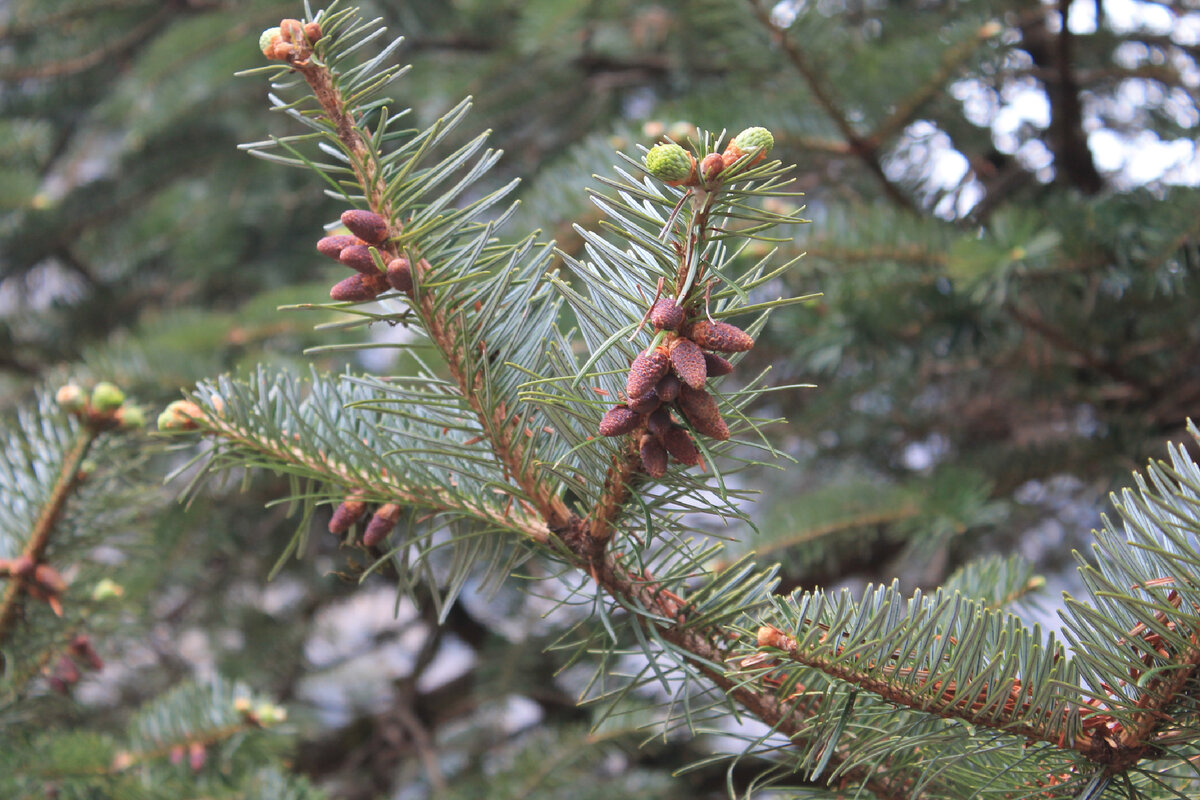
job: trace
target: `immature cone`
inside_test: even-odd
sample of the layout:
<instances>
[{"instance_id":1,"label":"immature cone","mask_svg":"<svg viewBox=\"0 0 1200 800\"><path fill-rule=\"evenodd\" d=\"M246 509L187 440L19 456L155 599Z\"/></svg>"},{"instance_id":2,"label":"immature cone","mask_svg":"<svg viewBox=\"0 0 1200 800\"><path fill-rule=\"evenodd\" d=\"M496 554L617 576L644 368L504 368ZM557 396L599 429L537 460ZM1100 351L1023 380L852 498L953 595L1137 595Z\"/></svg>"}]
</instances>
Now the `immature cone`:
<instances>
[{"instance_id":1,"label":"immature cone","mask_svg":"<svg viewBox=\"0 0 1200 800\"><path fill-rule=\"evenodd\" d=\"M364 241L353 235L348 235L342 234L322 237L317 243L316 248L321 254L333 259L338 260L343 249L353 245L365 245Z\"/></svg>"},{"instance_id":2,"label":"immature cone","mask_svg":"<svg viewBox=\"0 0 1200 800\"><path fill-rule=\"evenodd\" d=\"M91 405L98 412L107 414L114 411L124 403L125 395L115 384L103 380L94 387L91 397Z\"/></svg>"},{"instance_id":3,"label":"immature cone","mask_svg":"<svg viewBox=\"0 0 1200 800\"><path fill-rule=\"evenodd\" d=\"M657 384L654 391L662 403L669 403L674 401L678 398L681 384L679 378L672 374L667 374Z\"/></svg>"},{"instance_id":4,"label":"immature cone","mask_svg":"<svg viewBox=\"0 0 1200 800\"><path fill-rule=\"evenodd\" d=\"M368 547L372 547L382 542L395 526L400 516L400 507L396 504L389 503L382 506L376 511L367 525L362 538L363 544Z\"/></svg>"},{"instance_id":5,"label":"immature cone","mask_svg":"<svg viewBox=\"0 0 1200 800\"><path fill-rule=\"evenodd\" d=\"M663 297L656 301L650 310L649 319L656 329L675 331L683 321L684 313L683 309L675 303L673 299Z\"/></svg>"},{"instance_id":6,"label":"immature cone","mask_svg":"<svg viewBox=\"0 0 1200 800\"><path fill-rule=\"evenodd\" d=\"M261 33L259 43L260 51L269 58L273 58L273 53L275 45L281 41L281 31L279 27L273 27L265 30Z\"/></svg>"},{"instance_id":7,"label":"immature cone","mask_svg":"<svg viewBox=\"0 0 1200 800\"><path fill-rule=\"evenodd\" d=\"M668 462L668 456L663 444L655 437L647 433L642 438L640 445L640 452L643 468L651 477L660 478L666 474Z\"/></svg>"},{"instance_id":8,"label":"immature cone","mask_svg":"<svg viewBox=\"0 0 1200 800\"><path fill-rule=\"evenodd\" d=\"M672 183L685 181L692 177L695 169L695 158L680 145L672 143L658 144L644 155L644 163L650 173L661 180Z\"/></svg>"},{"instance_id":9,"label":"immature cone","mask_svg":"<svg viewBox=\"0 0 1200 800\"><path fill-rule=\"evenodd\" d=\"M406 294L411 293L413 288L412 272L408 258L399 257L390 261L387 266L386 277L388 282L391 287Z\"/></svg>"},{"instance_id":10,"label":"immature cone","mask_svg":"<svg viewBox=\"0 0 1200 800\"><path fill-rule=\"evenodd\" d=\"M681 426L674 425L662 437L663 444L668 453L678 461L688 466L694 466L701 463L702 459L701 454L686 429Z\"/></svg>"},{"instance_id":11,"label":"immature cone","mask_svg":"<svg viewBox=\"0 0 1200 800\"><path fill-rule=\"evenodd\" d=\"M752 127L744 130L735 137L729 144L724 152L726 166L744 155L754 153L750 163L754 164L764 159L774 146L774 138L770 131L762 127Z\"/></svg>"},{"instance_id":12,"label":"immature cone","mask_svg":"<svg viewBox=\"0 0 1200 800\"><path fill-rule=\"evenodd\" d=\"M703 388L707 375L704 355L697 344L688 338L678 338L672 344L670 350L670 359L676 375L686 384L697 389Z\"/></svg>"},{"instance_id":13,"label":"immature cone","mask_svg":"<svg viewBox=\"0 0 1200 800\"><path fill-rule=\"evenodd\" d=\"M624 405L619 405L605 413L599 425L599 433L603 436L611 437L629 433L637 427L642 416Z\"/></svg>"},{"instance_id":14,"label":"immature cone","mask_svg":"<svg viewBox=\"0 0 1200 800\"><path fill-rule=\"evenodd\" d=\"M665 348L658 347L649 353L640 353L632 363L627 379L626 392L629 398L640 397L649 393L670 368L670 359Z\"/></svg>"},{"instance_id":15,"label":"immature cone","mask_svg":"<svg viewBox=\"0 0 1200 800\"><path fill-rule=\"evenodd\" d=\"M736 326L723 322L711 322L705 319L701 319L686 326L684 334L702 348L726 353L743 352L752 349L754 345L754 339Z\"/></svg>"},{"instance_id":16,"label":"immature cone","mask_svg":"<svg viewBox=\"0 0 1200 800\"><path fill-rule=\"evenodd\" d=\"M729 374L733 371L733 367L732 363L720 356L710 353L704 353L707 375L710 377L716 377Z\"/></svg>"},{"instance_id":17,"label":"immature cone","mask_svg":"<svg viewBox=\"0 0 1200 800\"><path fill-rule=\"evenodd\" d=\"M158 417L157 426L159 431L172 431L193 430L198 427L197 419L202 415L201 409L193 402L185 400L179 400L171 403Z\"/></svg>"},{"instance_id":18,"label":"immature cone","mask_svg":"<svg viewBox=\"0 0 1200 800\"><path fill-rule=\"evenodd\" d=\"M730 434L727 425L720 415L715 399L702 389L694 389L684 384L681 390L678 405L694 428L699 432L717 440L727 440Z\"/></svg>"},{"instance_id":19,"label":"immature cone","mask_svg":"<svg viewBox=\"0 0 1200 800\"><path fill-rule=\"evenodd\" d=\"M389 232L386 220L380 215L372 211L352 209L342 213L341 218L342 223L355 235L367 243L373 245L382 244L388 237Z\"/></svg>"},{"instance_id":20,"label":"immature cone","mask_svg":"<svg viewBox=\"0 0 1200 800\"><path fill-rule=\"evenodd\" d=\"M66 655L61 655L57 661L49 682L54 689L60 693L66 694L66 688L78 682L82 676L71 658Z\"/></svg>"},{"instance_id":21,"label":"immature cone","mask_svg":"<svg viewBox=\"0 0 1200 800\"><path fill-rule=\"evenodd\" d=\"M328 527L329 532L338 535L344 534L363 516L366 510L366 503L356 499L347 499L338 505L331 517Z\"/></svg>"},{"instance_id":22,"label":"immature cone","mask_svg":"<svg viewBox=\"0 0 1200 800\"><path fill-rule=\"evenodd\" d=\"M379 271L367 245L349 245L340 251L338 259L344 265L366 275L378 274Z\"/></svg>"},{"instance_id":23,"label":"immature cone","mask_svg":"<svg viewBox=\"0 0 1200 800\"><path fill-rule=\"evenodd\" d=\"M143 428L146 423L144 412L136 406L124 406L117 410L115 417L120 427L125 430L134 430Z\"/></svg>"}]
</instances>

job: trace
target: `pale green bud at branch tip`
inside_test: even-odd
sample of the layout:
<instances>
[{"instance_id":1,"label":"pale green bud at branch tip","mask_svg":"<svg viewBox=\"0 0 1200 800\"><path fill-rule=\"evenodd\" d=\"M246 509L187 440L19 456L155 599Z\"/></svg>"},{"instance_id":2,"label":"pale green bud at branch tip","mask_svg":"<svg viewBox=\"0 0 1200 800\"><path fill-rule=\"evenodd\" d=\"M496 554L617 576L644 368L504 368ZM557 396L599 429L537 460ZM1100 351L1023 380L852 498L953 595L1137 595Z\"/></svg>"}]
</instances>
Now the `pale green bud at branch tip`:
<instances>
[{"instance_id":1,"label":"pale green bud at branch tip","mask_svg":"<svg viewBox=\"0 0 1200 800\"><path fill-rule=\"evenodd\" d=\"M687 179L691 174L693 167L694 159L684 148L677 144L671 143L657 145L645 154L644 162L649 172L655 177L665 181L681 181Z\"/></svg>"},{"instance_id":2,"label":"pale green bud at branch tip","mask_svg":"<svg viewBox=\"0 0 1200 800\"><path fill-rule=\"evenodd\" d=\"M68 412L75 413L83 410L87 401L86 397L82 389L78 386L74 384L67 384L60 387L56 393L55 398L58 405Z\"/></svg>"},{"instance_id":3,"label":"pale green bud at branch tip","mask_svg":"<svg viewBox=\"0 0 1200 800\"><path fill-rule=\"evenodd\" d=\"M774 138L771 132L763 127L751 127L744 130L734 138L732 143L743 152L750 152L755 149L760 156L766 156L774 146Z\"/></svg>"},{"instance_id":4,"label":"pale green bud at branch tip","mask_svg":"<svg viewBox=\"0 0 1200 800\"><path fill-rule=\"evenodd\" d=\"M125 396L122 390L112 383L107 381L102 381L94 387L91 398L91 405L99 413L110 413L119 408L125 402Z\"/></svg>"}]
</instances>

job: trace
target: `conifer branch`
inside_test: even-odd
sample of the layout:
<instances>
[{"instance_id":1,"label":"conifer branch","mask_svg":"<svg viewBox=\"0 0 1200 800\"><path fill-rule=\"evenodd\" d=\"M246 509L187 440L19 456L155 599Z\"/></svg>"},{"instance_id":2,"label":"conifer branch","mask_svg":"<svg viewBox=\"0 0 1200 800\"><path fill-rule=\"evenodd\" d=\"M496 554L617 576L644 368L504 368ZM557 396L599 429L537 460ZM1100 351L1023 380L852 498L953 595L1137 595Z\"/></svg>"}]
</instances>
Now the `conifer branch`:
<instances>
[{"instance_id":1,"label":"conifer branch","mask_svg":"<svg viewBox=\"0 0 1200 800\"><path fill-rule=\"evenodd\" d=\"M481 396L483 374L469 366L459 346L463 334L461 316L451 317L445 305L439 305L434 291L420 291L415 304L426 332L444 358L463 398L475 413L494 451L507 470L509 478L530 500L552 530L564 530L572 517L565 504L540 477L526 455L528 444L519 428L511 423L503 403L491 410L485 408ZM301 51L289 54L287 62L302 75L333 125L337 137L346 149L357 180L363 189L370 210L387 220L394 220L394 211L387 199L383 170L358 123L352 116L337 86L329 67ZM422 276L432 269L418 252L412 262L415 283L420 286ZM405 256L393 243L386 242L378 247L387 260Z\"/></svg>"},{"instance_id":2,"label":"conifer branch","mask_svg":"<svg viewBox=\"0 0 1200 800\"><path fill-rule=\"evenodd\" d=\"M0 644L8 637L17 618L22 599L34 585L36 567L41 564L55 528L74 492L84 480L82 466L91 447L102 431L97 427L85 424L80 427L74 445L66 454L53 489L35 524L28 541L19 558L29 565L28 569L12 569L9 574L9 581L0 604Z\"/></svg>"},{"instance_id":3,"label":"conifer branch","mask_svg":"<svg viewBox=\"0 0 1200 800\"><path fill-rule=\"evenodd\" d=\"M302 469L309 474L363 496L386 496L389 500L445 512L459 514L489 525L516 531L535 542L546 543L549 538L549 532L542 518L511 507L505 514L482 503L472 503L457 495L426 486L416 487L403 483L398 476L384 469L368 481L346 465L326 457L315 456L290 442L268 438L224 419L219 414L191 403L187 412L190 419L201 432L211 434L231 446L266 457L275 463Z\"/></svg>"},{"instance_id":4,"label":"conifer branch","mask_svg":"<svg viewBox=\"0 0 1200 800\"><path fill-rule=\"evenodd\" d=\"M875 176L887 197L899 207L915 214L920 212L910 197L888 178L884 171L879 156L880 143L872 137L864 137L858 133L845 112L801 49L788 38L785 31L778 28L771 22L769 11L756 0L746 0L755 16L803 78L816 101L829 117L842 135L850 152Z\"/></svg>"}]
</instances>

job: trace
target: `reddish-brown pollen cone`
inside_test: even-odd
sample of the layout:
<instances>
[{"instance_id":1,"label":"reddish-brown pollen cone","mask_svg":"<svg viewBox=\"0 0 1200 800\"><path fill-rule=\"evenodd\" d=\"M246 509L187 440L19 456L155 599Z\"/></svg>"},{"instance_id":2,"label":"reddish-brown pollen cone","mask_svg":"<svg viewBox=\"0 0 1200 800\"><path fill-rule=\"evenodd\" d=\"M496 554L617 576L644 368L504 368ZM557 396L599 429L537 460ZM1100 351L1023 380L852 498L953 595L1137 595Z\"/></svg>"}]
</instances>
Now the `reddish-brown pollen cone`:
<instances>
[{"instance_id":1,"label":"reddish-brown pollen cone","mask_svg":"<svg viewBox=\"0 0 1200 800\"><path fill-rule=\"evenodd\" d=\"M353 235L334 235L322 237L317 243L316 248L321 254L333 259L338 260L341 253L344 248L354 245L365 245L365 242Z\"/></svg>"},{"instance_id":2,"label":"reddish-brown pollen cone","mask_svg":"<svg viewBox=\"0 0 1200 800\"><path fill-rule=\"evenodd\" d=\"M675 330L682 324L684 316L684 310L671 299L663 297L654 303L649 314L649 318L654 327L661 330Z\"/></svg>"},{"instance_id":3,"label":"reddish-brown pollen cone","mask_svg":"<svg viewBox=\"0 0 1200 800\"><path fill-rule=\"evenodd\" d=\"M732 363L720 356L710 353L704 353L707 375L710 377L718 377L732 373L734 368Z\"/></svg>"},{"instance_id":4,"label":"reddish-brown pollen cone","mask_svg":"<svg viewBox=\"0 0 1200 800\"><path fill-rule=\"evenodd\" d=\"M611 409L603 416L599 425L599 434L608 437L621 435L633 431L640 423L641 415L622 404Z\"/></svg>"},{"instance_id":5,"label":"reddish-brown pollen cone","mask_svg":"<svg viewBox=\"0 0 1200 800\"><path fill-rule=\"evenodd\" d=\"M341 263L361 273L368 275L376 274L380 272L370 252L370 248L365 245L351 245L343 248L339 254L338 258Z\"/></svg>"},{"instance_id":6,"label":"reddish-brown pollen cone","mask_svg":"<svg viewBox=\"0 0 1200 800\"><path fill-rule=\"evenodd\" d=\"M374 299L378 293L368 282L361 273L356 273L334 285L330 291L331 299L341 302L359 302Z\"/></svg>"},{"instance_id":7,"label":"reddish-brown pollen cone","mask_svg":"<svg viewBox=\"0 0 1200 800\"><path fill-rule=\"evenodd\" d=\"M366 503L361 500L353 499L347 499L338 505L331 517L328 527L330 533L340 535L345 533L362 518L366 510Z\"/></svg>"},{"instance_id":8,"label":"reddish-brown pollen cone","mask_svg":"<svg viewBox=\"0 0 1200 800\"><path fill-rule=\"evenodd\" d=\"M372 517L364 532L362 541L365 546L372 547L382 542L395 526L400 516L400 507L396 504L389 503L380 507Z\"/></svg>"},{"instance_id":9,"label":"reddish-brown pollen cone","mask_svg":"<svg viewBox=\"0 0 1200 800\"><path fill-rule=\"evenodd\" d=\"M715 399L702 389L694 389L686 385L682 387L678 405L694 428L699 432L714 439L721 440L727 440L730 435L728 427L719 412Z\"/></svg>"},{"instance_id":10,"label":"reddish-brown pollen cone","mask_svg":"<svg viewBox=\"0 0 1200 800\"><path fill-rule=\"evenodd\" d=\"M704 356L698 345L690 339L681 337L672 342L670 349L670 359L676 375L686 384L696 389L703 388L707 375L706 366Z\"/></svg>"},{"instance_id":11,"label":"reddish-brown pollen cone","mask_svg":"<svg viewBox=\"0 0 1200 800\"><path fill-rule=\"evenodd\" d=\"M661 402L666 403L674 402L678 398L681 384L679 378L672 374L667 374L659 381L654 390Z\"/></svg>"},{"instance_id":12,"label":"reddish-brown pollen cone","mask_svg":"<svg viewBox=\"0 0 1200 800\"><path fill-rule=\"evenodd\" d=\"M386 277L389 285L398 291L411 294L413 287L412 272L409 260L403 257L398 257L390 261L387 266Z\"/></svg>"},{"instance_id":13,"label":"reddish-brown pollen cone","mask_svg":"<svg viewBox=\"0 0 1200 800\"><path fill-rule=\"evenodd\" d=\"M647 434L642 437L640 445L640 454L644 470L652 477L661 478L666 474L668 463L668 455L662 443L654 436Z\"/></svg>"},{"instance_id":14,"label":"reddish-brown pollen cone","mask_svg":"<svg viewBox=\"0 0 1200 800\"><path fill-rule=\"evenodd\" d=\"M752 349L754 345L753 338L736 326L723 322L712 322L702 318L690 324L684 330L684 334L703 349L728 353L743 352Z\"/></svg>"},{"instance_id":15,"label":"reddish-brown pollen cone","mask_svg":"<svg viewBox=\"0 0 1200 800\"><path fill-rule=\"evenodd\" d=\"M679 462L688 466L696 466L702 462L702 456L687 430L681 426L672 426L662 437L663 444L668 453Z\"/></svg>"},{"instance_id":16,"label":"reddish-brown pollen cone","mask_svg":"<svg viewBox=\"0 0 1200 800\"><path fill-rule=\"evenodd\" d=\"M640 353L635 359L632 364L627 378L626 393L630 398L643 396L650 392L670 368L670 359L665 348L658 347L649 353Z\"/></svg>"},{"instance_id":17,"label":"reddish-brown pollen cone","mask_svg":"<svg viewBox=\"0 0 1200 800\"><path fill-rule=\"evenodd\" d=\"M627 399L627 403L628 407L639 414L649 414L653 412L663 403L653 389L642 396L632 396Z\"/></svg>"},{"instance_id":18,"label":"reddish-brown pollen cone","mask_svg":"<svg viewBox=\"0 0 1200 800\"><path fill-rule=\"evenodd\" d=\"M379 245L386 241L389 234L387 221L380 215L374 212L366 210L351 209L342 213L341 218L342 223L356 236L371 245Z\"/></svg>"}]
</instances>

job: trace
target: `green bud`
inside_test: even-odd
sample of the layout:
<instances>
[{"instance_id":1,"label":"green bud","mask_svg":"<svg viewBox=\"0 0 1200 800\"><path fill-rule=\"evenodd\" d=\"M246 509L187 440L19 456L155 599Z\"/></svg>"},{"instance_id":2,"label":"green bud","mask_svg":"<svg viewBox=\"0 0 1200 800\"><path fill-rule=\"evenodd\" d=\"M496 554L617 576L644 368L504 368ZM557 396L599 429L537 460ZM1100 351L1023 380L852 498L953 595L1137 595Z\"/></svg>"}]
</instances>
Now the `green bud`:
<instances>
[{"instance_id":1,"label":"green bud","mask_svg":"<svg viewBox=\"0 0 1200 800\"><path fill-rule=\"evenodd\" d=\"M144 412L136 406L124 406L116 412L116 417L122 429L128 430L139 429L144 427L146 423Z\"/></svg>"},{"instance_id":2,"label":"green bud","mask_svg":"<svg viewBox=\"0 0 1200 800\"><path fill-rule=\"evenodd\" d=\"M74 384L67 384L60 387L57 391L55 397L57 403L65 410L72 413L82 411L86 404L87 400L83 390L78 386Z\"/></svg>"},{"instance_id":3,"label":"green bud","mask_svg":"<svg viewBox=\"0 0 1200 800\"><path fill-rule=\"evenodd\" d=\"M692 174L694 163L693 157L680 145L672 143L658 144L645 155L644 162L649 172L656 177L664 181L684 181Z\"/></svg>"},{"instance_id":4,"label":"green bud","mask_svg":"<svg viewBox=\"0 0 1200 800\"><path fill-rule=\"evenodd\" d=\"M102 381L94 387L91 397L91 405L97 412L104 413L112 412L121 407L125 400L125 396L122 390L112 383L107 381Z\"/></svg>"},{"instance_id":5,"label":"green bud","mask_svg":"<svg viewBox=\"0 0 1200 800\"><path fill-rule=\"evenodd\" d=\"M266 53L268 48L281 39L281 29L277 26L264 30L260 36L259 45L260 51Z\"/></svg>"},{"instance_id":6,"label":"green bud","mask_svg":"<svg viewBox=\"0 0 1200 800\"><path fill-rule=\"evenodd\" d=\"M757 148L759 156L764 156L770 152L774 144L774 138L770 131L763 127L751 127L744 130L734 138L732 144L744 152L750 152Z\"/></svg>"},{"instance_id":7,"label":"green bud","mask_svg":"<svg viewBox=\"0 0 1200 800\"><path fill-rule=\"evenodd\" d=\"M124 593L124 588L119 584L109 578L105 578L96 583L92 591L92 599L97 602L121 597Z\"/></svg>"}]
</instances>

